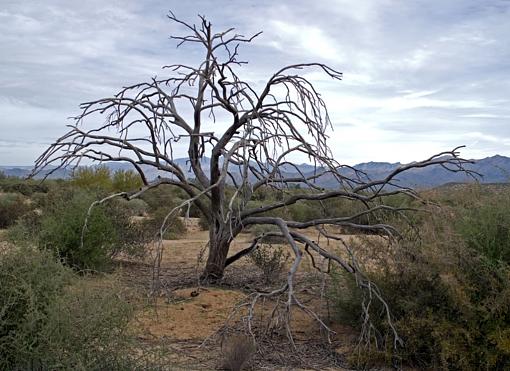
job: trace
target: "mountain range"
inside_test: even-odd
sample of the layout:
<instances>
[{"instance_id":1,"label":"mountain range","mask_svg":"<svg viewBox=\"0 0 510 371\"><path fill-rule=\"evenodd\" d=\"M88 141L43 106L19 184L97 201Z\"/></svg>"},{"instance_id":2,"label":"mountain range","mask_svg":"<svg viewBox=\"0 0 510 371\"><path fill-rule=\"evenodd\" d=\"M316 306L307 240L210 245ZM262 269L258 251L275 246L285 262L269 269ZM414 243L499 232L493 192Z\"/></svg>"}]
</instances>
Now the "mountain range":
<instances>
[{"instance_id":1,"label":"mountain range","mask_svg":"<svg viewBox=\"0 0 510 371\"><path fill-rule=\"evenodd\" d=\"M473 178L464 173L456 173L450 172L437 165L424 168L411 169L398 176L398 185L416 188L431 188L450 183L474 182ZM497 155L491 157L475 160L473 164L468 164L466 168L482 175L478 180L482 183L510 183L510 157ZM401 163L373 162L359 164L351 167L364 172L371 180L383 178L392 171L402 165ZM25 177L29 175L32 168L28 166L0 166L0 171L8 176ZM316 184L325 188L336 188L338 184L337 180L329 173L316 179ZM304 175L311 175L320 170L309 164L295 165ZM68 178L71 172L66 169L58 169L48 178ZM188 170L188 176L193 177L186 157L175 160L182 168ZM109 163L108 167L113 170L132 168L126 163ZM147 177L151 179L164 174L152 168L147 168ZM294 167L288 166L282 170L286 176L298 175ZM203 158L202 163L205 172L208 173L208 158ZM352 175L353 169L345 168L340 172L347 176ZM47 173L43 172L38 175L39 179Z\"/></svg>"}]
</instances>

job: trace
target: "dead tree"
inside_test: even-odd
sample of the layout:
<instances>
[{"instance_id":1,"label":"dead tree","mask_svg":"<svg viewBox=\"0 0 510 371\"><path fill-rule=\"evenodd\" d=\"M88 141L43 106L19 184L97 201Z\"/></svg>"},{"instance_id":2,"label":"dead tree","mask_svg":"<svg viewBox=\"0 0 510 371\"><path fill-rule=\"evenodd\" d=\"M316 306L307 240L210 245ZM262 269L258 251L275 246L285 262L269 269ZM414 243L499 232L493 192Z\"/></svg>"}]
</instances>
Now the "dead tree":
<instances>
[{"instance_id":1,"label":"dead tree","mask_svg":"<svg viewBox=\"0 0 510 371\"><path fill-rule=\"evenodd\" d=\"M129 199L137 197L146 191L164 184L173 185L183 190L190 198L181 207L195 204L210 225L208 257L202 276L203 281L214 281L222 278L225 268L257 247L261 239L260 235L244 250L229 257L229 248L235 237L247 226L262 224L277 226L277 232L270 233L286 238L294 258L285 283L270 295L285 294L288 305L300 303L295 296L295 276L305 251L311 251L352 273L359 273L356 263L342 258L301 232L306 228L314 227L326 239L336 238L330 230L343 226L380 235L394 236L399 233L393 226L382 223L363 224L358 222L360 215L378 214L381 210L402 211L375 201L400 193L415 195L411 189L400 187L395 180L405 170L440 165L452 171L464 171L463 166L467 161L459 157L455 150L437 154L423 161L401 166L383 179L369 180L366 175L342 165L334 159L328 145L328 132L332 127L325 103L310 81L300 73L308 69L318 69L334 80L341 80L341 73L321 63L309 63L286 66L275 72L259 90L237 73L247 63L237 58L240 45L250 43L257 35L245 37L231 29L216 33L204 16L196 26L185 22L171 14L167 16L190 33L186 36L173 36L179 45L191 44L204 50L204 58L193 65L176 64L163 67L170 76L126 87L113 97L82 103L82 110L68 132L53 144L36 160L35 173L52 164L58 168L78 166L81 160L100 162L128 162L139 173L145 186L122 195ZM361 214L296 222L266 215L302 201L321 203L337 198L353 200L365 205ZM258 189L268 187L282 194L281 201L254 208L249 205ZM292 161L296 154L305 155L315 166L315 171L304 174ZM175 162L176 147L182 148L183 143L186 147L189 160L186 168ZM316 180L324 176L334 177L339 185L333 189L324 189L318 186ZM149 180L147 172L151 167L163 175ZM359 279L360 287L376 290L367 280ZM373 295L382 301L379 293ZM292 186L294 191L286 192Z\"/></svg>"}]
</instances>

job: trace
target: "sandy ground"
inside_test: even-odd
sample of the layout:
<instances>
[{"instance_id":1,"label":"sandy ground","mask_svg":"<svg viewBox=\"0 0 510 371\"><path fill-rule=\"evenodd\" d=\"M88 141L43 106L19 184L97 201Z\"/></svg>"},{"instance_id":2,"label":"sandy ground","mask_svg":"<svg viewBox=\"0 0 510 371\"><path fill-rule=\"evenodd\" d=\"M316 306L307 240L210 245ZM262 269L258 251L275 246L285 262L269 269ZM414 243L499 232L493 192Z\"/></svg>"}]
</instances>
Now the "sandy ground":
<instances>
[{"instance_id":1,"label":"sandy ground","mask_svg":"<svg viewBox=\"0 0 510 371\"><path fill-rule=\"evenodd\" d=\"M243 258L226 270L225 284L220 287L199 287L197 277L206 255L200 262L197 257L203 252L208 240L208 232L198 229L198 220L186 220L188 232L181 240L164 240L161 267L162 282L166 292L138 312L132 326L142 341L169 342L178 348L184 346L186 350L186 357L192 356L205 361L202 352L193 353L205 340L209 340L207 348L211 358L218 357L219 347L226 330L225 325L228 317L231 327L238 329L247 315L246 307L242 307L234 314L232 310L249 299L249 294L261 275L248 258ZM320 343L325 341L324 333L315 319L299 309L294 309L291 313L291 330L297 344ZM259 302L256 307L254 322L255 326L275 326L282 316L276 316L271 322L269 319L275 306L273 301ZM333 325L332 329L338 334L333 337L338 352L344 354L350 351L355 334L350 326L337 326ZM325 303L320 301L313 291L318 288L320 282L305 285L301 295L308 306L319 314L325 314ZM252 238L251 234L243 233L233 242L230 255L248 246ZM304 275L313 271L309 257L305 255L300 271ZM282 341L286 341L286 335L283 329L273 334ZM316 233L312 230L305 233L311 238L316 238ZM337 250L339 244L331 244L329 248ZM355 236L345 236L347 241ZM203 368L212 367L210 362ZM145 269L145 274L149 274L149 269Z\"/></svg>"}]
</instances>

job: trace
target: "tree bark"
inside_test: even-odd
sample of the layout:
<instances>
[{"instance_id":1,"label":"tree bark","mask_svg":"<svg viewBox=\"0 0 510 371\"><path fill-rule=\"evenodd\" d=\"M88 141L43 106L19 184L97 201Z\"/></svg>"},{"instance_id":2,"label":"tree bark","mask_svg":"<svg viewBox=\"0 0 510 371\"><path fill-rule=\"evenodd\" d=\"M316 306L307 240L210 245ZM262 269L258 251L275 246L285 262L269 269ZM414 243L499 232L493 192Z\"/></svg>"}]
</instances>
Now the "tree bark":
<instances>
[{"instance_id":1,"label":"tree bark","mask_svg":"<svg viewBox=\"0 0 510 371\"><path fill-rule=\"evenodd\" d=\"M209 253L205 268L201 276L201 281L210 283L220 280L223 276L226 265L227 256L229 251L231 240L231 236L224 236L221 232L217 233L211 225L209 248Z\"/></svg>"}]
</instances>

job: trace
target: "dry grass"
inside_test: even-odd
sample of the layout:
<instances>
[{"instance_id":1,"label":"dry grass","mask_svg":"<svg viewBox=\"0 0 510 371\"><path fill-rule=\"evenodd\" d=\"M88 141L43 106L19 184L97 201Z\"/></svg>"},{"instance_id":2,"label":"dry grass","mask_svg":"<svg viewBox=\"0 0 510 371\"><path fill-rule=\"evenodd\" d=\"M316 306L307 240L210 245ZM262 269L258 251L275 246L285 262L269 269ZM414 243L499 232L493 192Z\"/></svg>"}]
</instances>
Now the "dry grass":
<instances>
[{"instance_id":1,"label":"dry grass","mask_svg":"<svg viewBox=\"0 0 510 371\"><path fill-rule=\"evenodd\" d=\"M12 248L12 245L6 240L7 230L3 229L0 229L0 254L7 251L8 249Z\"/></svg>"},{"instance_id":2,"label":"dry grass","mask_svg":"<svg viewBox=\"0 0 510 371\"><path fill-rule=\"evenodd\" d=\"M241 371L253 356L256 350L255 344L252 338L245 335L235 335L225 339L222 345L223 365L224 369L232 371Z\"/></svg>"}]
</instances>

